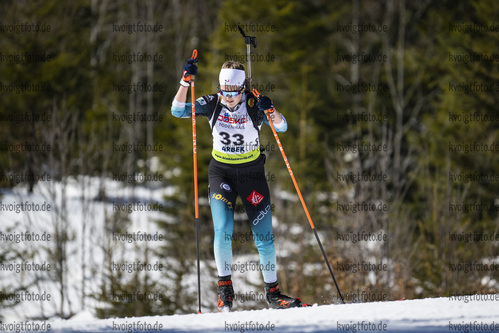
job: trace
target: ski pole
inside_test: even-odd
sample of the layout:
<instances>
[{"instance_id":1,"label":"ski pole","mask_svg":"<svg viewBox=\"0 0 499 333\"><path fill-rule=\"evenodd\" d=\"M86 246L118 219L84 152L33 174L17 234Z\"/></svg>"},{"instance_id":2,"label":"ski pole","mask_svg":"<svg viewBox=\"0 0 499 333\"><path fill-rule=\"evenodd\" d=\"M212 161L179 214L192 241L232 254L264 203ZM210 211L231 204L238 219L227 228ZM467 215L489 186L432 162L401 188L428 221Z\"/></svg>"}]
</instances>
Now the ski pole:
<instances>
[{"instance_id":1,"label":"ski pole","mask_svg":"<svg viewBox=\"0 0 499 333\"><path fill-rule=\"evenodd\" d=\"M193 158L194 180L195 211L196 233L196 241L197 263L198 294L198 313L201 313L201 298L200 275L200 256L199 229L199 214L198 191L198 185L197 162L197 153L196 130L195 100L195 92L194 75L190 75L186 78L190 80L191 92L192 114L193 151ZM192 55L192 59L197 59L197 49L194 49Z\"/></svg>"},{"instance_id":2,"label":"ski pole","mask_svg":"<svg viewBox=\"0 0 499 333\"><path fill-rule=\"evenodd\" d=\"M273 133L278 145L289 173L291 177L300 200L304 209L309 222L313 231L322 253L339 295L341 300L344 305L345 303L343 297L340 291L337 283L320 240L317 233L302 195L295 178L288 160L285 154L272 121L270 115L268 115L274 111L274 109L270 110L265 111L267 117ZM238 28L242 36L244 37L247 48L248 76L248 80L251 88L251 82L252 78L251 69L251 44L255 49L257 44L256 37L246 36L241 27L238 24ZM259 92L254 88L252 91L257 100L258 100L260 96Z\"/></svg>"},{"instance_id":3,"label":"ski pole","mask_svg":"<svg viewBox=\"0 0 499 333\"><path fill-rule=\"evenodd\" d=\"M275 138L285 163L294 185L311 227L313 231L320 248L325 261L333 280L341 300L344 305L345 303L343 297L340 291L332 270L316 230L311 217L300 190L290 165L276 131L272 120L270 114L275 110L274 108L269 110L264 110ZM253 89L252 93L258 101L261 95L256 89Z\"/></svg>"}]
</instances>

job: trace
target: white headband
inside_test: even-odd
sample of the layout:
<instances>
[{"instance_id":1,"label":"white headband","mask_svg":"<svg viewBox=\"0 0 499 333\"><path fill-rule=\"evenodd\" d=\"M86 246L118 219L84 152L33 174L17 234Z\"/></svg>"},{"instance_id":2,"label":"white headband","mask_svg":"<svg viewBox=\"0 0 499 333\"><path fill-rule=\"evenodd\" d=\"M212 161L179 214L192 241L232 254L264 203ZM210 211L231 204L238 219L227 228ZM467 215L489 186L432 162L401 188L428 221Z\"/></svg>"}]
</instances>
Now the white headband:
<instances>
[{"instance_id":1,"label":"white headband","mask_svg":"<svg viewBox=\"0 0 499 333\"><path fill-rule=\"evenodd\" d=\"M245 83L245 72L244 70L236 69L231 69L223 68L225 69L221 69L219 76L219 84L222 85L234 85L242 87Z\"/></svg>"}]
</instances>

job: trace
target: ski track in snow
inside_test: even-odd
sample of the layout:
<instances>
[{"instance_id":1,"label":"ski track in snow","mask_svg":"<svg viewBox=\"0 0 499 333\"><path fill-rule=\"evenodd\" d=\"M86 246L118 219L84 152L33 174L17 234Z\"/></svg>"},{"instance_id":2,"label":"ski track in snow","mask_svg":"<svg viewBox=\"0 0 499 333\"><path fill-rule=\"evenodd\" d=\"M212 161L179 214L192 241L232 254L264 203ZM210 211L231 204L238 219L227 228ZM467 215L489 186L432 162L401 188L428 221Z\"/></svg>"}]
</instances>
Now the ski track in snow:
<instances>
[{"instance_id":1,"label":"ski track in snow","mask_svg":"<svg viewBox=\"0 0 499 333\"><path fill-rule=\"evenodd\" d=\"M408 332L499 332L499 304L497 300L499 295L495 295L494 300L486 301L476 301L452 300L448 298L441 298L339 305L327 305L285 310L268 309L248 311L234 311L230 313L212 313L126 318L97 320L90 315L68 320L58 320L50 321L52 332L203 332L209 333L220 332L284 332L288 333L299 332ZM156 325L156 329L147 329L143 326L130 327L125 325L144 324ZM161 324L161 330L157 330Z\"/></svg>"}]
</instances>

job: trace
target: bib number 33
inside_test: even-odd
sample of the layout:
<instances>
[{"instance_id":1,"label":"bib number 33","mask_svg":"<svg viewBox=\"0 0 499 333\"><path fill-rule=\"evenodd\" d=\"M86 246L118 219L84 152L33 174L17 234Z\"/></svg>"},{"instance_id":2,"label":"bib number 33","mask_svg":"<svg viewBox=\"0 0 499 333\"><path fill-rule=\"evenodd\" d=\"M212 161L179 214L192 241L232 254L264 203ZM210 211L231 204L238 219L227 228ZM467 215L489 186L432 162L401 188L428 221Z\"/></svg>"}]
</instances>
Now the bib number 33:
<instances>
[{"instance_id":1,"label":"bib number 33","mask_svg":"<svg viewBox=\"0 0 499 333\"><path fill-rule=\"evenodd\" d=\"M244 144L244 136L240 134L233 134L232 137L232 141L230 134L226 132L222 132L218 133L223 137L223 140L220 140L221 143L225 145L229 145L233 144L236 145L240 145Z\"/></svg>"}]
</instances>

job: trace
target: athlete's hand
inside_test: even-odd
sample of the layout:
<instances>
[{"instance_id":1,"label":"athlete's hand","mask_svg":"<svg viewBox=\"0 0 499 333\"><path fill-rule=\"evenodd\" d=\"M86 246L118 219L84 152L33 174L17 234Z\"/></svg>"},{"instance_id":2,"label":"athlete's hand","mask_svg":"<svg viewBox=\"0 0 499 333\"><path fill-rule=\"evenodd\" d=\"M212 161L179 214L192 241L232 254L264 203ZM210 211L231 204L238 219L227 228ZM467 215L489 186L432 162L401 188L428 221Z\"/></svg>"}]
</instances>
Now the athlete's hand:
<instances>
[{"instance_id":1,"label":"athlete's hand","mask_svg":"<svg viewBox=\"0 0 499 333\"><path fill-rule=\"evenodd\" d=\"M189 75L197 75L197 66L194 64L199 61L198 60L193 58L189 58L184 66L184 77L185 77Z\"/></svg>"},{"instance_id":2,"label":"athlete's hand","mask_svg":"<svg viewBox=\"0 0 499 333\"><path fill-rule=\"evenodd\" d=\"M189 86L189 82L191 79L191 75L197 75L197 66L194 64L199 61L198 60L194 58L189 58L184 66L184 70L183 74L182 79L179 83L184 86Z\"/></svg>"},{"instance_id":3,"label":"athlete's hand","mask_svg":"<svg viewBox=\"0 0 499 333\"><path fill-rule=\"evenodd\" d=\"M257 103L257 107L262 111L266 111L270 113L274 112L275 109L271 100L269 97L262 95L261 95L258 102Z\"/></svg>"}]
</instances>

